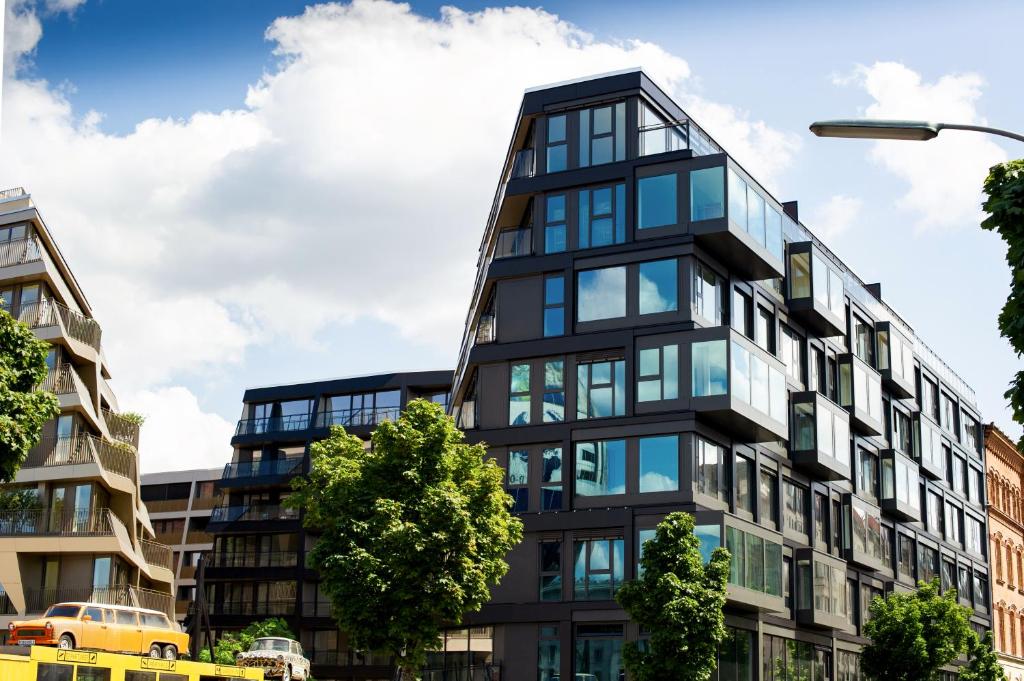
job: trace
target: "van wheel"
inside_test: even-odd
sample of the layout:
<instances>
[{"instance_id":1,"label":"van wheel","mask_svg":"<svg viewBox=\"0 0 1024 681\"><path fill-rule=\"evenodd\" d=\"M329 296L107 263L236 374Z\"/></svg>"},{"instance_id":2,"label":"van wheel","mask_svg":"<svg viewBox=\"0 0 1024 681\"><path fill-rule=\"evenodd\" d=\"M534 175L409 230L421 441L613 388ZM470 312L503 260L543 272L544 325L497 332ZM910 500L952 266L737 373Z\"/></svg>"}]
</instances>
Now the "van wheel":
<instances>
[{"instance_id":1,"label":"van wheel","mask_svg":"<svg viewBox=\"0 0 1024 681\"><path fill-rule=\"evenodd\" d=\"M163 656L163 652L161 646L155 643L151 645L148 656L151 658L160 658Z\"/></svg>"},{"instance_id":2,"label":"van wheel","mask_svg":"<svg viewBox=\"0 0 1024 681\"><path fill-rule=\"evenodd\" d=\"M173 645L168 645L163 648L163 658L167 660L176 660L178 656L176 647Z\"/></svg>"},{"instance_id":3,"label":"van wheel","mask_svg":"<svg viewBox=\"0 0 1024 681\"><path fill-rule=\"evenodd\" d=\"M59 649L70 650L75 648L75 643L73 637L69 634L62 634L59 639L57 646Z\"/></svg>"}]
</instances>

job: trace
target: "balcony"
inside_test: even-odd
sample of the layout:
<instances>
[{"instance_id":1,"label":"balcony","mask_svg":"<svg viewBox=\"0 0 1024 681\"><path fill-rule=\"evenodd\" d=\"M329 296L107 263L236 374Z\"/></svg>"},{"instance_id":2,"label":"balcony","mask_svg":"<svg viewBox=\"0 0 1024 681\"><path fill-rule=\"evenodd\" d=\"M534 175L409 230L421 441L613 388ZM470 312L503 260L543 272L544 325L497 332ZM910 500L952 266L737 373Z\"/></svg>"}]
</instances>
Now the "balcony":
<instances>
[{"instance_id":1,"label":"balcony","mask_svg":"<svg viewBox=\"0 0 1024 681\"><path fill-rule=\"evenodd\" d=\"M690 231L698 243L744 279L759 280L785 277L785 265L783 259L783 223L789 220L777 206L763 195L753 182L749 182L731 167L715 166L690 171Z\"/></svg>"},{"instance_id":2,"label":"balcony","mask_svg":"<svg viewBox=\"0 0 1024 681\"><path fill-rule=\"evenodd\" d=\"M173 554L170 546L156 542L147 540L140 540L140 546L144 558L149 565L173 571Z\"/></svg>"},{"instance_id":3,"label":"balcony","mask_svg":"<svg viewBox=\"0 0 1024 681\"><path fill-rule=\"evenodd\" d=\"M344 409L319 413L317 420L318 427L324 428L337 425L345 428L374 426L385 421L394 421L398 419L401 411L401 407L396 406L392 407L385 407L354 409Z\"/></svg>"},{"instance_id":4,"label":"balcony","mask_svg":"<svg viewBox=\"0 0 1024 681\"><path fill-rule=\"evenodd\" d=\"M881 435L884 431L881 390L881 378L877 372L855 354L848 353L838 356L839 370L839 403L850 413L852 425L862 434L874 436Z\"/></svg>"},{"instance_id":5,"label":"balcony","mask_svg":"<svg viewBox=\"0 0 1024 681\"><path fill-rule=\"evenodd\" d=\"M290 521L299 519L298 510L276 505L255 504L251 505L221 506L213 509L207 529L211 532L221 531L238 523L257 522Z\"/></svg>"},{"instance_id":6,"label":"balcony","mask_svg":"<svg viewBox=\"0 0 1024 681\"><path fill-rule=\"evenodd\" d=\"M294 614L296 609L296 603L294 599L286 600L273 600L258 602L224 602L213 605L211 615L242 616L289 616Z\"/></svg>"},{"instance_id":7,"label":"balcony","mask_svg":"<svg viewBox=\"0 0 1024 681\"><path fill-rule=\"evenodd\" d=\"M845 289L842 276L838 269L830 265L824 256L812 242L789 243L787 305L791 315L820 336L829 337L843 335L845 328Z\"/></svg>"},{"instance_id":8,"label":"balcony","mask_svg":"<svg viewBox=\"0 0 1024 681\"><path fill-rule=\"evenodd\" d=\"M34 329L53 327L59 327L64 335L80 342L90 347L95 351L100 350L101 328L95 320L69 308L53 299L45 298L38 302L19 305L12 312L12 316Z\"/></svg>"},{"instance_id":9,"label":"balcony","mask_svg":"<svg viewBox=\"0 0 1024 681\"><path fill-rule=\"evenodd\" d=\"M304 457L299 456L279 459L229 463L225 467L221 478L218 482L218 486L228 488L263 485L277 483L285 479L302 473ZM193 508L196 508L197 500L193 500Z\"/></svg>"},{"instance_id":10,"label":"balcony","mask_svg":"<svg viewBox=\"0 0 1024 681\"><path fill-rule=\"evenodd\" d=\"M914 364L913 342L904 335L893 322L879 322L876 326L879 370L882 378L892 395L900 399L911 399L916 397L916 386Z\"/></svg>"},{"instance_id":11,"label":"balcony","mask_svg":"<svg viewBox=\"0 0 1024 681\"><path fill-rule=\"evenodd\" d=\"M879 501L883 510L904 520L916 522L922 519L921 504L920 479L918 464L908 457L894 450L882 450L880 458L881 470L881 489Z\"/></svg>"},{"instance_id":12,"label":"balcony","mask_svg":"<svg viewBox=\"0 0 1024 681\"><path fill-rule=\"evenodd\" d=\"M74 585L43 589L29 589L25 591L27 613L42 613L52 604L64 602L85 602L109 605L120 605L146 608L164 612L173 618L174 614L174 601L171 594L132 586L96 587L89 585Z\"/></svg>"},{"instance_id":13,"label":"balcony","mask_svg":"<svg viewBox=\"0 0 1024 681\"><path fill-rule=\"evenodd\" d=\"M130 446L137 450L138 449L140 433L140 423L135 419L125 415L117 413L111 410L104 409L102 413L110 436L116 441Z\"/></svg>"},{"instance_id":14,"label":"balcony","mask_svg":"<svg viewBox=\"0 0 1024 681\"><path fill-rule=\"evenodd\" d=\"M795 549L794 556L796 571L796 614L795 618L800 625L851 631L850 615L847 611L847 567L845 562L829 555L807 548Z\"/></svg>"},{"instance_id":15,"label":"balcony","mask_svg":"<svg viewBox=\"0 0 1024 681\"><path fill-rule=\"evenodd\" d=\"M293 432L307 430L310 426L311 414L306 413L279 416L263 417L239 420L236 427L235 436L243 436Z\"/></svg>"},{"instance_id":16,"label":"balcony","mask_svg":"<svg viewBox=\"0 0 1024 681\"><path fill-rule=\"evenodd\" d=\"M43 247L37 235L34 234L25 238L8 241L0 243L0 268L4 268L42 260Z\"/></svg>"},{"instance_id":17,"label":"balcony","mask_svg":"<svg viewBox=\"0 0 1024 681\"><path fill-rule=\"evenodd\" d=\"M843 557L849 562L892 575L892 528L882 524L880 509L852 494L845 494L843 501L844 525L843 548Z\"/></svg>"},{"instance_id":18,"label":"balcony","mask_svg":"<svg viewBox=\"0 0 1024 681\"><path fill-rule=\"evenodd\" d=\"M109 441L89 434L81 433L71 437L53 438L43 438L37 446L32 449L22 468L26 474L19 479L36 478L40 475L29 475L32 469L94 464L98 465L103 471L123 477L133 484L136 482L136 453L126 445ZM57 473L62 476L67 474Z\"/></svg>"},{"instance_id":19,"label":"balcony","mask_svg":"<svg viewBox=\"0 0 1024 681\"><path fill-rule=\"evenodd\" d=\"M229 552L212 554L209 567L214 568L275 568L282 567L287 568L296 567L298 563L298 553L293 551L270 551L266 552Z\"/></svg>"},{"instance_id":20,"label":"balcony","mask_svg":"<svg viewBox=\"0 0 1024 681\"><path fill-rule=\"evenodd\" d=\"M514 156L510 179L514 179L529 178L534 176L536 171L535 156L533 148L528 148L517 151Z\"/></svg>"},{"instance_id":21,"label":"balcony","mask_svg":"<svg viewBox=\"0 0 1024 681\"><path fill-rule=\"evenodd\" d=\"M641 157L690 149L694 156L698 156L723 153L721 148L697 125L688 120L668 122L662 122L641 126L638 131L638 150Z\"/></svg>"},{"instance_id":22,"label":"balcony","mask_svg":"<svg viewBox=\"0 0 1024 681\"><path fill-rule=\"evenodd\" d=\"M698 334L697 338L710 338L706 340L694 340L691 346L692 357L691 392L693 408L702 416L733 433L740 439L750 442L769 442L788 439L788 397L784 367L781 361L757 346L744 336L726 327L717 327Z\"/></svg>"},{"instance_id":23,"label":"balcony","mask_svg":"<svg viewBox=\"0 0 1024 681\"><path fill-rule=\"evenodd\" d=\"M0 615L17 615L18 613L11 600L9 595L3 592L0 596Z\"/></svg>"},{"instance_id":24,"label":"balcony","mask_svg":"<svg viewBox=\"0 0 1024 681\"><path fill-rule=\"evenodd\" d=\"M782 612L785 608L783 593L782 558L782 534L723 512L706 511L697 513L695 533L700 541L700 549L705 562L709 560L712 552L717 547L725 545L732 557L727 587L727 603L746 610L759 610L769 612Z\"/></svg>"},{"instance_id":25,"label":"balcony","mask_svg":"<svg viewBox=\"0 0 1024 681\"><path fill-rule=\"evenodd\" d=\"M808 471L816 477L830 480L851 479L852 468L851 464L849 416L845 410L817 392L793 393L791 398L793 411L793 432L790 442L790 458L796 466Z\"/></svg>"},{"instance_id":26,"label":"balcony","mask_svg":"<svg viewBox=\"0 0 1024 681\"><path fill-rule=\"evenodd\" d=\"M54 515L49 509L0 511L0 537L101 537L114 536L114 524L121 525L120 520L116 519L109 509L104 508L93 511L67 511Z\"/></svg>"},{"instance_id":27,"label":"balcony","mask_svg":"<svg viewBox=\"0 0 1024 681\"><path fill-rule=\"evenodd\" d=\"M505 229L499 232L494 253L494 259L499 259L524 256L530 255L532 251L532 229L528 228L516 228L514 229Z\"/></svg>"}]
</instances>

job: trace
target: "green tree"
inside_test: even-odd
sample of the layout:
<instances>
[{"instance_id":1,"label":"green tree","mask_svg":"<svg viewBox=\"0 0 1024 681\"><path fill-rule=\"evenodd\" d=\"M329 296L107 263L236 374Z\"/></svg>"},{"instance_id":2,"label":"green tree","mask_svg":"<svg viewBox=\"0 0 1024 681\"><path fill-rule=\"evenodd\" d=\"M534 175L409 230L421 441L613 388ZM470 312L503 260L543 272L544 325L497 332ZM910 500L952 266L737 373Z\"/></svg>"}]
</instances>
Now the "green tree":
<instances>
[{"instance_id":1,"label":"green tree","mask_svg":"<svg viewBox=\"0 0 1024 681\"><path fill-rule=\"evenodd\" d=\"M5 489L0 489L0 511L31 511L38 510L43 508L42 502L39 496L38 491L34 488L9 488Z\"/></svg>"},{"instance_id":2,"label":"green tree","mask_svg":"<svg viewBox=\"0 0 1024 681\"><path fill-rule=\"evenodd\" d=\"M970 610L958 604L955 591L951 589L944 594L940 593L939 580L928 583L921 582L915 592L907 593L893 592L884 597L875 597L870 606L871 619L865 624L864 631L870 642L864 649L861 660L864 676L875 681L935 681L940 678L939 670L967 651L975 635L969 624Z\"/></svg>"},{"instance_id":3,"label":"green tree","mask_svg":"<svg viewBox=\"0 0 1024 681\"><path fill-rule=\"evenodd\" d=\"M717 652L726 633L723 612L731 556L725 548L717 547L706 565L700 551L700 542L694 533L695 518L686 512L670 513L658 526L655 537L645 543L641 562L642 576L623 585L616 598L633 620L650 633L649 641L642 649L635 643L627 644L623 660L634 681L661 681L668 679L683 681L709 681L717 664Z\"/></svg>"},{"instance_id":4,"label":"green tree","mask_svg":"<svg viewBox=\"0 0 1024 681\"><path fill-rule=\"evenodd\" d=\"M1007 339L1019 358L1024 354L1024 160L1014 160L991 168L983 187L988 197L982 206L989 216L981 223L983 229L997 232L1007 245L1006 259L1010 269L1010 292L998 318L998 324L1001 335ZM1011 380L1008 389L1004 395L1010 403L1014 420L1020 424L1024 424L1024 371L1018 371ZM1017 446L1024 451L1024 436Z\"/></svg>"},{"instance_id":5,"label":"green tree","mask_svg":"<svg viewBox=\"0 0 1024 681\"><path fill-rule=\"evenodd\" d=\"M235 663L237 654L248 650L254 640L263 637L283 637L295 640L295 636L284 619L280 618L270 618L265 620L254 622L239 632L226 632L215 642L212 658L208 649L200 650L198 657L198 661L213 662L219 664L231 665Z\"/></svg>"},{"instance_id":6,"label":"green tree","mask_svg":"<svg viewBox=\"0 0 1024 681\"><path fill-rule=\"evenodd\" d=\"M1004 671L993 648L993 637L992 630L987 630L982 640L975 635L968 653L968 664L960 670L959 681L1003 681L1005 677Z\"/></svg>"},{"instance_id":7,"label":"green tree","mask_svg":"<svg viewBox=\"0 0 1024 681\"><path fill-rule=\"evenodd\" d=\"M486 456L486 446L464 444L462 433L437 404L414 399L396 422L382 423L372 435L372 449L340 427L333 428L328 439L311 446L311 469L308 477L296 481L287 505L306 509L305 526L320 535L309 556L340 625L356 649L380 651L394 655L403 678L416 678L428 652L436 648L444 627L459 624L464 613L479 609L489 598L489 588L508 572L505 556L522 538L522 523L510 514L511 499L503 489L503 471Z\"/></svg>"},{"instance_id":8,"label":"green tree","mask_svg":"<svg viewBox=\"0 0 1024 681\"><path fill-rule=\"evenodd\" d=\"M14 319L8 312L0 310L0 482L11 482L24 462L30 449L38 443L44 422L59 414L58 402L55 394L37 389L47 376L46 359L50 344L36 338L28 326Z\"/></svg>"}]
</instances>

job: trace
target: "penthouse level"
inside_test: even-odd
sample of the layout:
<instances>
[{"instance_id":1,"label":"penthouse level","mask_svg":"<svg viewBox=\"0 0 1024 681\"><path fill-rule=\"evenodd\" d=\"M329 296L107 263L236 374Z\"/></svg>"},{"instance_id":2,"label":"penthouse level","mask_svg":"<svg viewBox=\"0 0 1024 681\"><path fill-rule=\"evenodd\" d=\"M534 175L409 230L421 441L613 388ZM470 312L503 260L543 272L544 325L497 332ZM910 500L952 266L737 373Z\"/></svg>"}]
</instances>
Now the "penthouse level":
<instances>
[{"instance_id":1,"label":"penthouse level","mask_svg":"<svg viewBox=\"0 0 1024 681\"><path fill-rule=\"evenodd\" d=\"M636 576L644 542L667 512L694 512L705 551L724 544L733 554L726 619L730 630L717 673L720 679L857 678L867 604L873 596L937 576L970 607L978 630L990 626L982 433L974 393L882 298L880 284L866 284L799 220L797 203L778 201L640 70L633 70L529 90L524 94L481 244L477 272L453 385L451 411L472 441L484 441L507 472L507 488L525 525L525 540L508 558L513 568L472 623L493 630L495 658L511 678L619 678L623 643L643 636L613 600L619 585Z\"/></svg>"}]
</instances>

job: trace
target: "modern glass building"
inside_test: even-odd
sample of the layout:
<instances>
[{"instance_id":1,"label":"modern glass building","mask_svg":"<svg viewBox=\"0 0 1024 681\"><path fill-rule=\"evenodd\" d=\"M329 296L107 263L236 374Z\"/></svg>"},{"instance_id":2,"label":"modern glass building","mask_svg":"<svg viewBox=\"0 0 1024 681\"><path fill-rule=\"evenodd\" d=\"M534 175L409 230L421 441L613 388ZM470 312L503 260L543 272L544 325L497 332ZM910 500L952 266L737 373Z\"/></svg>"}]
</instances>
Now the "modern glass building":
<instances>
[{"instance_id":1,"label":"modern glass building","mask_svg":"<svg viewBox=\"0 0 1024 681\"><path fill-rule=\"evenodd\" d=\"M667 512L693 512L705 549L725 545L733 553L726 617L729 631L717 675L728 680L859 679L860 636L871 597L937 577L972 609L976 628L990 627L983 446L974 393L882 298L879 284L866 284L799 221L796 202L780 203L638 69L530 90L523 99L480 249L477 275L453 386L451 410L472 441L484 441L507 472L508 490L525 525L525 541L508 557L512 569L471 624L491 627L504 678L619 680L624 643L644 636L613 600L621 584L635 577L644 542Z\"/></svg>"},{"instance_id":2,"label":"modern glass building","mask_svg":"<svg viewBox=\"0 0 1024 681\"><path fill-rule=\"evenodd\" d=\"M291 480L309 470L309 445L328 436L330 427L336 424L367 441L378 423L396 419L409 400L421 397L447 406L452 371L431 371L374 375L246 390L242 414L232 439L233 455L214 487L221 504L214 507L204 528L213 547L207 558L204 587L215 636L270 617L283 617L298 637L312 664L312 676L321 681L357 679L389 681L393 670L389 657L350 648L333 619L328 598L319 590L317 573L306 566L306 556L317 538L303 530L301 513L280 503L291 491ZM453 632L453 649L461 644L466 650L489 647L491 642L464 630L462 640Z\"/></svg>"}]
</instances>

